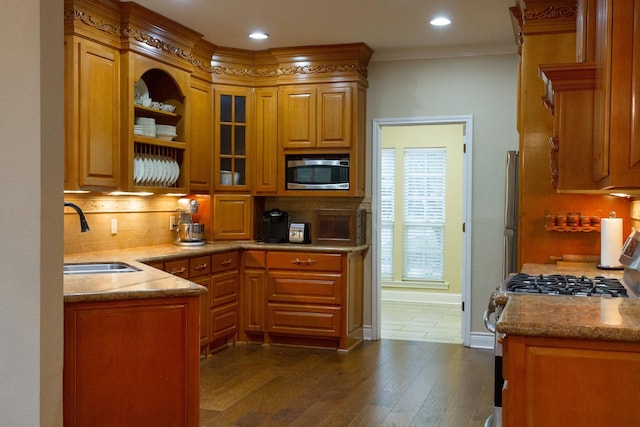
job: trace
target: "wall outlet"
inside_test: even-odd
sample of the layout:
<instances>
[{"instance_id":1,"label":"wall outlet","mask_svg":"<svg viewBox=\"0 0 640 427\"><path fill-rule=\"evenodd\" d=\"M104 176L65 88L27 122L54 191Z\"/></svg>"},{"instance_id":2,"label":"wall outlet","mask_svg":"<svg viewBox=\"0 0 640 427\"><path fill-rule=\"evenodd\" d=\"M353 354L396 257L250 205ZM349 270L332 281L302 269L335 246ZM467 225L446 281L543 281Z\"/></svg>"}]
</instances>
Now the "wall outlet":
<instances>
[{"instance_id":1,"label":"wall outlet","mask_svg":"<svg viewBox=\"0 0 640 427\"><path fill-rule=\"evenodd\" d=\"M115 219L111 219L111 234L113 235L117 234L118 230L118 224L117 219L113 218Z\"/></svg>"},{"instance_id":2,"label":"wall outlet","mask_svg":"<svg viewBox=\"0 0 640 427\"><path fill-rule=\"evenodd\" d=\"M176 221L176 216L170 216L169 219L169 230L173 231L175 230L177 226Z\"/></svg>"}]
</instances>

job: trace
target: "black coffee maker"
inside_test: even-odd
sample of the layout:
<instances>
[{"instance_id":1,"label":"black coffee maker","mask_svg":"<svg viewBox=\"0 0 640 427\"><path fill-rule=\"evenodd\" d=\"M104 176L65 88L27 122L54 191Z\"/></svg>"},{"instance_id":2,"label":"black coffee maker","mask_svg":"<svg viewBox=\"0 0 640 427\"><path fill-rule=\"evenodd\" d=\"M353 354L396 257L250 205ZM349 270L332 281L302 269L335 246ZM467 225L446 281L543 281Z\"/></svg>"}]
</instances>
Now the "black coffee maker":
<instances>
[{"instance_id":1,"label":"black coffee maker","mask_svg":"<svg viewBox=\"0 0 640 427\"><path fill-rule=\"evenodd\" d=\"M289 227L289 217L288 213L277 209L271 209L273 210L263 212L262 223L262 230L263 242L268 243L288 243Z\"/></svg>"}]
</instances>

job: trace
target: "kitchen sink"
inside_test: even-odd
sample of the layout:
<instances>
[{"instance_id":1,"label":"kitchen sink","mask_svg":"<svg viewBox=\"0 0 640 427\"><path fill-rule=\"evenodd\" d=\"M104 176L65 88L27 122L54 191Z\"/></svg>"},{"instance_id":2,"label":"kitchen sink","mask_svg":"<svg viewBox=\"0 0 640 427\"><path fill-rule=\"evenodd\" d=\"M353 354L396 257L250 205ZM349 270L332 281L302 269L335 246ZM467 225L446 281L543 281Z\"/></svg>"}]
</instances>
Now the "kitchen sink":
<instances>
[{"instance_id":1,"label":"kitchen sink","mask_svg":"<svg viewBox=\"0 0 640 427\"><path fill-rule=\"evenodd\" d=\"M85 263L65 263L63 270L64 274L88 274L111 273L121 273L141 271L140 269L123 262L89 262Z\"/></svg>"}]
</instances>

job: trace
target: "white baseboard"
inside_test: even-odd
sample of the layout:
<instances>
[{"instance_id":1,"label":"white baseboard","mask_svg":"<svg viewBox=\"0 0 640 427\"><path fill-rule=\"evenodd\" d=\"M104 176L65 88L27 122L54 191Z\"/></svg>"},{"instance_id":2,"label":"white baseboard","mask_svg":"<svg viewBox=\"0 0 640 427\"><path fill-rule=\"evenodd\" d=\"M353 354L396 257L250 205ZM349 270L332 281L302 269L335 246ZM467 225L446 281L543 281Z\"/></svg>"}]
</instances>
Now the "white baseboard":
<instances>
[{"instance_id":1,"label":"white baseboard","mask_svg":"<svg viewBox=\"0 0 640 427\"><path fill-rule=\"evenodd\" d=\"M455 305L460 305L461 301L461 294L440 293L411 291L405 290L381 289L381 301L388 301L407 302L422 303L445 304Z\"/></svg>"},{"instance_id":2,"label":"white baseboard","mask_svg":"<svg viewBox=\"0 0 640 427\"><path fill-rule=\"evenodd\" d=\"M494 333L486 332L471 332L470 341L470 348L489 349L494 349L495 339Z\"/></svg>"}]
</instances>

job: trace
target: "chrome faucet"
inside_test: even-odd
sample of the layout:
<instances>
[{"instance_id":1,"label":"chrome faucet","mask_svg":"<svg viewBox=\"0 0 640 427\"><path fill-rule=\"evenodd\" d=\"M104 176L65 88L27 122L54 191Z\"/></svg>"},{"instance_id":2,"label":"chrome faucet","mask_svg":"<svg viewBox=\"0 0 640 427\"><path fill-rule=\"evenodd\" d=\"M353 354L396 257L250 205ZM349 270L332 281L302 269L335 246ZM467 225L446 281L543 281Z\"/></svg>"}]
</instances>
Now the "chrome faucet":
<instances>
[{"instance_id":1,"label":"chrome faucet","mask_svg":"<svg viewBox=\"0 0 640 427\"><path fill-rule=\"evenodd\" d=\"M80 220L81 232L85 232L90 231L90 229L87 222L84 214L80 207L73 203L69 202L64 202L64 207L69 207L75 210L78 214L80 218Z\"/></svg>"}]
</instances>

